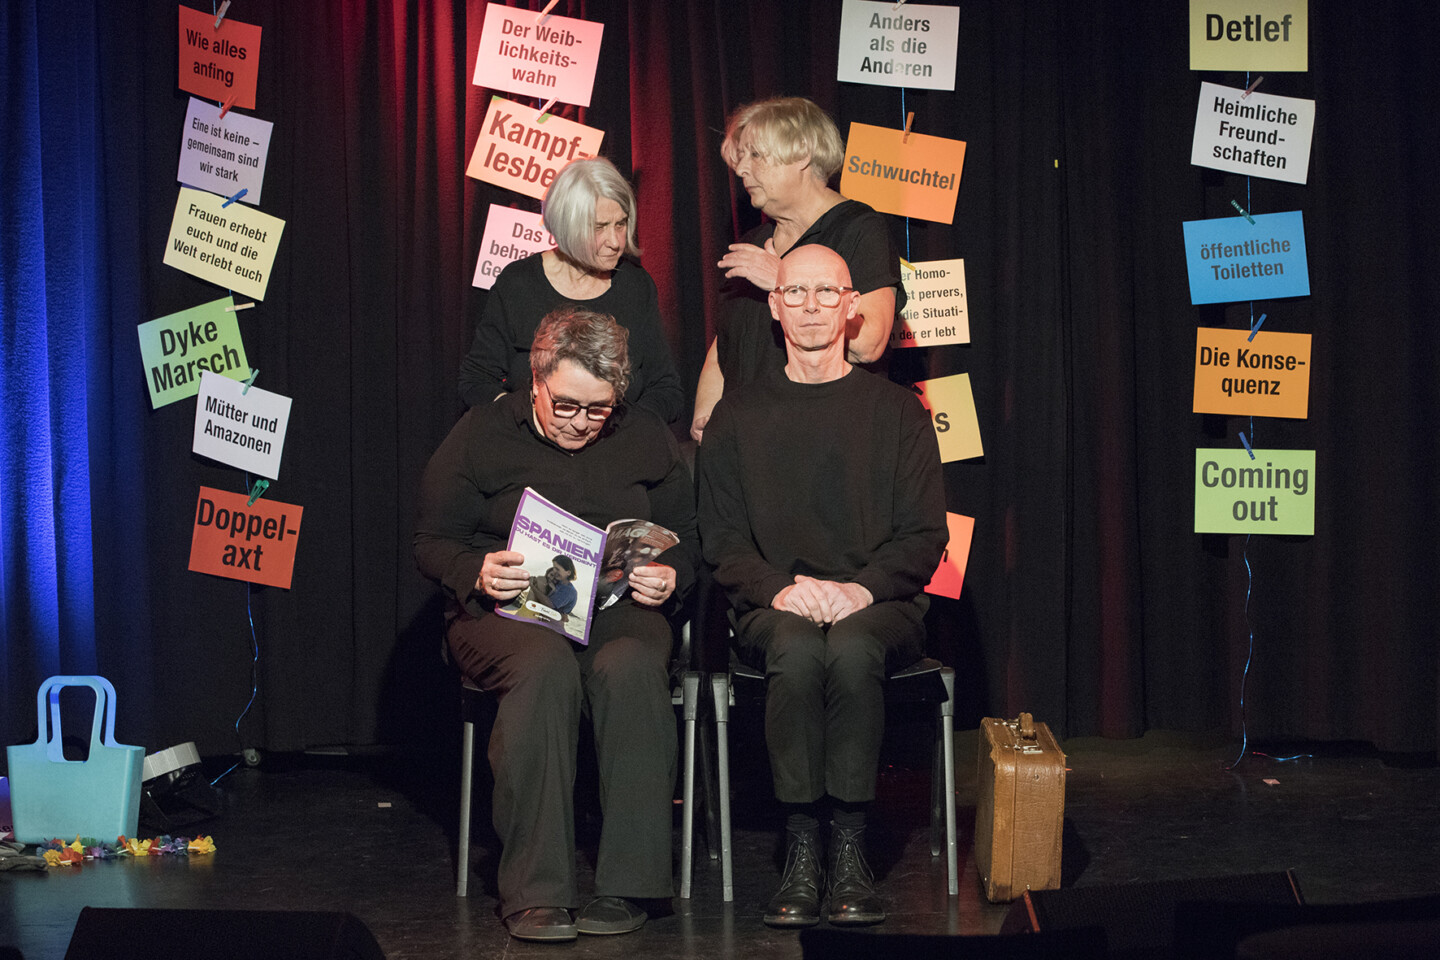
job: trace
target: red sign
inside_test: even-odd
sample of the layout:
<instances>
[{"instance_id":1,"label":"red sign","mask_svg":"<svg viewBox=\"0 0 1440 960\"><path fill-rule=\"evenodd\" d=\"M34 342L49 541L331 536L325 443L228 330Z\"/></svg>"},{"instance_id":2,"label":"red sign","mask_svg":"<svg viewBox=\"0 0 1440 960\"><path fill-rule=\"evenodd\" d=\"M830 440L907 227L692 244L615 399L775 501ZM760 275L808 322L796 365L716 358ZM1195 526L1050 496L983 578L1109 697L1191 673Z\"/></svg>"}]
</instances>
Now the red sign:
<instances>
[{"instance_id":1,"label":"red sign","mask_svg":"<svg viewBox=\"0 0 1440 960\"><path fill-rule=\"evenodd\" d=\"M189 570L290 589L303 507L260 498L250 505L245 494L200 487L195 514Z\"/></svg>"},{"instance_id":2,"label":"red sign","mask_svg":"<svg viewBox=\"0 0 1440 960\"><path fill-rule=\"evenodd\" d=\"M248 109L255 109L262 28L258 26L242 23L227 17L216 30L214 14L179 6L179 28L178 87L198 97L224 104L233 100L233 106Z\"/></svg>"}]
</instances>

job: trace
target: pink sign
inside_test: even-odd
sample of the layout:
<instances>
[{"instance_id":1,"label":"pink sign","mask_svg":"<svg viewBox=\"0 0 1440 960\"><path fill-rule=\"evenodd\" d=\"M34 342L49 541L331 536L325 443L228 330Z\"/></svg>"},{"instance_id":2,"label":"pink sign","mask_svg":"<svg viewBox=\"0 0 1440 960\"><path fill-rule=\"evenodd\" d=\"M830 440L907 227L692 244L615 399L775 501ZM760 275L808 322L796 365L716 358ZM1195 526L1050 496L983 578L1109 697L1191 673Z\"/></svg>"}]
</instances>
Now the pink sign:
<instances>
[{"instance_id":1,"label":"pink sign","mask_svg":"<svg viewBox=\"0 0 1440 960\"><path fill-rule=\"evenodd\" d=\"M949 531L949 541L945 552L934 576L925 589L927 593L956 599L960 596L972 541L975 518L947 512L947 524Z\"/></svg>"},{"instance_id":2,"label":"pink sign","mask_svg":"<svg viewBox=\"0 0 1440 960\"><path fill-rule=\"evenodd\" d=\"M600 23L560 16L538 16L536 12L490 2L487 6L472 84L542 99L586 106L590 105L604 26Z\"/></svg>"},{"instance_id":3,"label":"pink sign","mask_svg":"<svg viewBox=\"0 0 1440 960\"><path fill-rule=\"evenodd\" d=\"M466 172L468 176L541 199L561 168L574 159L597 156L604 135L603 131L498 97L493 97Z\"/></svg>"}]
</instances>

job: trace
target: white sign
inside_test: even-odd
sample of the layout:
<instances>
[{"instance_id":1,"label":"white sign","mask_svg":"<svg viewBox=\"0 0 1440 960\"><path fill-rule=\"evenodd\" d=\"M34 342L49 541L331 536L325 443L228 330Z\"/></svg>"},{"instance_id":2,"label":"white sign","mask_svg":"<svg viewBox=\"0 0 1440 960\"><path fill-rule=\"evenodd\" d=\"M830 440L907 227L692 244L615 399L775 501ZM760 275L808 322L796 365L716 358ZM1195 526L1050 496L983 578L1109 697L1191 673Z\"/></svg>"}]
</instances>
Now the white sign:
<instances>
[{"instance_id":1,"label":"white sign","mask_svg":"<svg viewBox=\"0 0 1440 960\"><path fill-rule=\"evenodd\" d=\"M1315 108L1315 101L1252 92L1247 97L1244 90L1203 82L1198 103L1192 149L1191 164L1240 174L1302 184L1307 181Z\"/></svg>"},{"instance_id":2,"label":"white sign","mask_svg":"<svg viewBox=\"0 0 1440 960\"><path fill-rule=\"evenodd\" d=\"M890 343L891 348L918 347L970 342L963 258L939 261L918 262L908 266L902 264L902 280L907 303L892 328Z\"/></svg>"},{"instance_id":3,"label":"white sign","mask_svg":"<svg viewBox=\"0 0 1440 960\"><path fill-rule=\"evenodd\" d=\"M491 2L487 7L472 81L474 85L570 104L590 106L604 26L600 23L556 15L540 16L534 12Z\"/></svg>"},{"instance_id":4,"label":"white sign","mask_svg":"<svg viewBox=\"0 0 1440 960\"><path fill-rule=\"evenodd\" d=\"M239 202L259 205L273 123L230 111L221 119L219 106L191 96L185 122L176 180L183 184L209 191L228 198L246 189Z\"/></svg>"},{"instance_id":5,"label":"white sign","mask_svg":"<svg viewBox=\"0 0 1440 960\"><path fill-rule=\"evenodd\" d=\"M192 446L193 452L263 477L277 479L292 400L288 397L266 391L225 376L205 371L202 375L198 394Z\"/></svg>"},{"instance_id":6,"label":"white sign","mask_svg":"<svg viewBox=\"0 0 1440 960\"><path fill-rule=\"evenodd\" d=\"M556 242L543 225L542 214L491 204L471 286L490 289L499 273L507 264L541 251L555 247Z\"/></svg>"},{"instance_id":7,"label":"white sign","mask_svg":"<svg viewBox=\"0 0 1440 960\"><path fill-rule=\"evenodd\" d=\"M874 85L944 90L954 90L958 42L959 10L953 7L858 0L845 0L841 16L837 80Z\"/></svg>"}]
</instances>

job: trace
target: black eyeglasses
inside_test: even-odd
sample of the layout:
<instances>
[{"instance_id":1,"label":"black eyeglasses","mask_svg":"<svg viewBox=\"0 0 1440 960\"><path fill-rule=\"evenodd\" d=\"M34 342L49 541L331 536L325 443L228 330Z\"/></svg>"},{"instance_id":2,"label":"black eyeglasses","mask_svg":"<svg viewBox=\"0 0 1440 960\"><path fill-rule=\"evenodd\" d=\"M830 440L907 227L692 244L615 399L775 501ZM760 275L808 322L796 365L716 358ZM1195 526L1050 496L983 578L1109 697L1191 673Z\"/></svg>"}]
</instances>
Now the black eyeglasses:
<instances>
[{"instance_id":1,"label":"black eyeglasses","mask_svg":"<svg viewBox=\"0 0 1440 960\"><path fill-rule=\"evenodd\" d=\"M596 422L606 421L613 413L615 404L581 404L572 400L556 398L550 390L546 381L540 381L549 397L553 414L560 419L570 419L583 411L588 420Z\"/></svg>"},{"instance_id":2,"label":"black eyeglasses","mask_svg":"<svg viewBox=\"0 0 1440 960\"><path fill-rule=\"evenodd\" d=\"M813 292L817 303L820 307L831 308L838 306L844 293L850 292L853 288L830 285L822 285L812 289L801 284L775 288L775 292L780 293L783 303L790 307L799 307L804 305L809 294Z\"/></svg>"}]
</instances>

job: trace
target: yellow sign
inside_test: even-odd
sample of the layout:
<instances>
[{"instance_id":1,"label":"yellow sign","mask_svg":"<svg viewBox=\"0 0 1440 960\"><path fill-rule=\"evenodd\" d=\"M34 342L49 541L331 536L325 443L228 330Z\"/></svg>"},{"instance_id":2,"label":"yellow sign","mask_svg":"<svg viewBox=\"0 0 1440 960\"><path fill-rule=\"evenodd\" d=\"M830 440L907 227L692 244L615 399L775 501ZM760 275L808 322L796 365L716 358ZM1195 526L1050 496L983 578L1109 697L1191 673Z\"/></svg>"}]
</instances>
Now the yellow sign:
<instances>
[{"instance_id":1,"label":"yellow sign","mask_svg":"<svg viewBox=\"0 0 1440 960\"><path fill-rule=\"evenodd\" d=\"M851 123L839 190L845 197L869 204L878 211L950 224L953 220L966 147L965 142L904 131L858 123Z\"/></svg>"},{"instance_id":2,"label":"yellow sign","mask_svg":"<svg viewBox=\"0 0 1440 960\"><path fill-rule=\"evenodd\" d=\"M493 96L466 172L468 176L528 195L541 200L560 169L573 160L598 155L604 131L548 114L542 114L538 109Z\"/></svg>"},{"instance_id":3,"label":"yellow sign","mask_svg":"<svg viewBox=\"0 0 1440 960\"><path fill-rule=\"evenodd\" d=\"M1249 331L1198 327L1192 412L1231 415L1305 419L1308 415L1308 396L1312 335L1271 332L1261 329L1251 341Z\"/></svg>"},{"instance_id":4,"label":"yellow sign","mask_svg":"<svg viewBox=\"0 0 1440 960\"><path fill-rule=\"evenodd\" d=\"M264 300L274 258L285 224L283 220L238 203L225 206L226 199L205 191L182 187L179 192L163 262L207 281L258 300Z\"/></svg>"},{"instance_id":5,"label":"yellow sign","mask_svg":"<svg viewBox=\"0 0 1440 960\"><path fill-rule=\"evenodd\" d=\"M1191 0L1190 5L1190 70L1300 72L1308 71L1308 0Z\"/></svg>"},{"instance_id":6,"label":"yellow sign","mask_svg":"<svg viewBox=\"0 0 1440 960\"><path fill-rule=\"evenodd\" d=\"M937 437L942 463L984 456L970 380L968 374L959 374L916 383L921 401L930 412Z\"/></svg>"}]
</instances>

